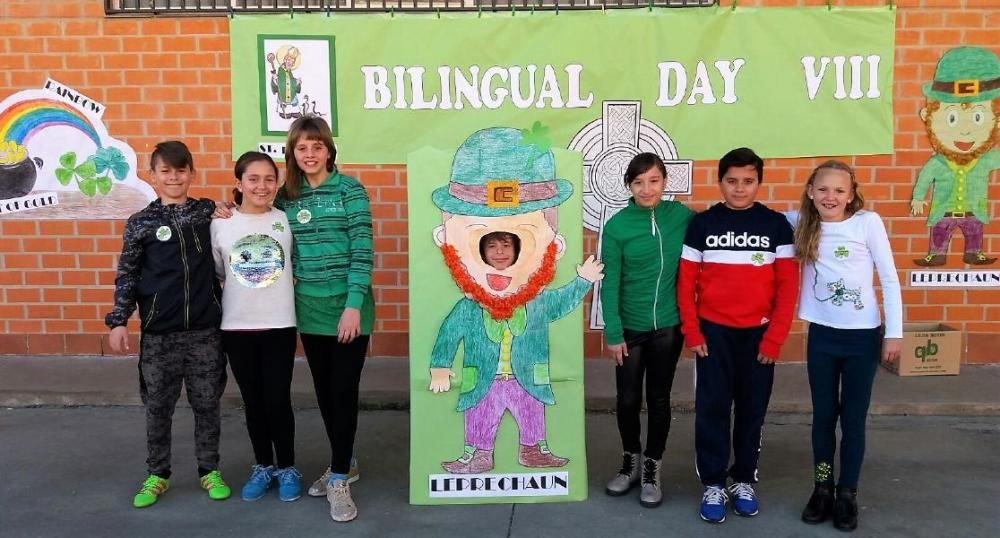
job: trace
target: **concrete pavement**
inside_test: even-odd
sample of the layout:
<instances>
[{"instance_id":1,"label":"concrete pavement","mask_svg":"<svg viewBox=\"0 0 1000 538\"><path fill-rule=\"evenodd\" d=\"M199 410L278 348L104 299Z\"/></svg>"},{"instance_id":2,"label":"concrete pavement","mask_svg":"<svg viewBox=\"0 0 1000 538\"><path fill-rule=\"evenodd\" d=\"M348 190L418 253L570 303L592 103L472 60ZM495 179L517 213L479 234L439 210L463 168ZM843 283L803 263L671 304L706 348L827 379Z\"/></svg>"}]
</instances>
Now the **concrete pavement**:
<instances>
[{"instance_id":1,"label":"concrete pavement","mask_svg":"<svg viewBox=\"0 0 1000 538\"><path fill-rule=\"evenodd\" d=\"M731 516L724 525L710 526L697 519L700 485L694 475L692 361L681 362L671 396L676 410L664 464L666 502L659 509L641 509L635 493L625 498L605 497L602 486L621 460L614 415L613 365L604 359L585 362L590 499L581 503L429 507L410 506L407 499L409 440L408 363L404 359L370 358L363 377L361 426L358 441L363 479L353 489L362 514L354 524L336 524L329 519L324 499L304 498L294 503L280 503L274 494L255 503L210 501L198 487L194 465L191 411L179 407L174 426L174 476L171 489L156 506L142 510L131 508L131 498L144 476L144 424L138 397L135 357L0 357L0 413L0 537L73 536L309 536L336 533L346 536L606 537L611 536L839 536L832 526L810 527L797 520L811 489L809 392L804 364L779 364L761 461L761 515L750 520ZM995 504L1000 495L1000 468L995 463L1000 442L1000 367L966 365L958 377L901 378L879 369L868 433L868 453L860 487L861 525L855 536L996 537ZM298 361L292 391L297 410L298 465L307 484L326 467L326 443L306 364ZM222 471L235 492L241 487L252 459L235 385L231 381L224 400Z\"/></svg>"},{"instance_id":2,"label":"concrete pavement","mask_svg":"<svg viewBox=\"0 0 1000 538\"><path fill-rule=\"evenodd\" d=\"M155 537L288 536L438 537L443 536L507 537L724 536L752 537L843 536L830 525L811 527L797 519L812 487L808 415L772 413L769 417L761 461L761 515L748 520L731 515L723 525L707 525L697 517L700 487L693 470L693 415L676 412L665 458L665 504L653 510L639 507L636 492L620 499L605 496L602 486L620 460L614 416L591 412L587 417L590 499L578 503L432 507L407 504L408 414L400 411L366 411L361 414L358 448L362 479L353 486L361 517L350 525L331 522L324 499L303 498L293 503L281 503L274 492L253 504L237 499L211 502L197 486L190 411L179 408L175 419L172 487L154 507L138 510L131 507L131 498L144 476L143 409L136 407L0 408L0 537L151 536ZM867 456L860 489L860 526L854 536L901 537L996 537L995 503L1000 494L1000 471L995 463L1000 441L1000 422L994 417L915 417L881 416L870 419ZM239 410L228 409L223 415L222 471L237 492L253 458ZM297 465L309 481L322 471L327 455L320 416L314 409L297 411Z\"/></svg>"}]
</instances>

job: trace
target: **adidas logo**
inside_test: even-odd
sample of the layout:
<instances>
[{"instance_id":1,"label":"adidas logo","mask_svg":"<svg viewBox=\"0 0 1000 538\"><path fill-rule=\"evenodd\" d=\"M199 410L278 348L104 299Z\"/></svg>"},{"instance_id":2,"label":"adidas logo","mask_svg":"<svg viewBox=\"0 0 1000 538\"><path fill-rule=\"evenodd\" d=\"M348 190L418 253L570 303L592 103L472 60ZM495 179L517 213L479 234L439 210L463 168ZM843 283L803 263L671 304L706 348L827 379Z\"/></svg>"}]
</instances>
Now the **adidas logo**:
<instances>
[{"instance_id":1,"label":"adidas logo","mask_svg":"<svg viewBox=\"0 0 1000 538\"><path fill-rule=\"evenodd\" d=\"M740 247L769 248L770 241L767 236L750 235L747 231L738 235L731 231L723 235L710 235L706 237L706 246L714 248L723 247Z\"/></svg>"}]
</instances>

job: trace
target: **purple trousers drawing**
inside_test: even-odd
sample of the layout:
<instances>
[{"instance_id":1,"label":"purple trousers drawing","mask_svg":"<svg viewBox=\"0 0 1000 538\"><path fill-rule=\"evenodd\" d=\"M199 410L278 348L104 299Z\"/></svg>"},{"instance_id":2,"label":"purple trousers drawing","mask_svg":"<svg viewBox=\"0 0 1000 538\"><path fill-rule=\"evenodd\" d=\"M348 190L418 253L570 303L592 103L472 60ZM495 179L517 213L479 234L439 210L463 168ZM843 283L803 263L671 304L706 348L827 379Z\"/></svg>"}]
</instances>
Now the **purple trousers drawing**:
<instances>
[{"instance_id":1,"label":"purple trousers drawing","mask_svg":"<svg viewBox=\"0 0 1000 538\"><path fill-rule=\"evenodd\" d=\"M930 244L929 253L933 255L942 255L946 254L950 240L956 227L961 230L965 238L964 253L975 253L982 250L983 232L983 223L970 213L966 212L964 217L944 217L930 229Z\"/></svg>"},{"instance_id":2,"label":"purple trousers drawing","mask_svg":"<svg viewBox=\"0 0 1000 538\"><path fill-rule=\"evenodd\" d=\"M502 376L497 376L489 390L480 402L465 412L465 443L481 450L493 450L498 428L505 412L509 410L519 428L519 444L526 446L534 446L545 438L544 404L525 391L513 376L505 380Z\"/></svg>"}]
</instances>

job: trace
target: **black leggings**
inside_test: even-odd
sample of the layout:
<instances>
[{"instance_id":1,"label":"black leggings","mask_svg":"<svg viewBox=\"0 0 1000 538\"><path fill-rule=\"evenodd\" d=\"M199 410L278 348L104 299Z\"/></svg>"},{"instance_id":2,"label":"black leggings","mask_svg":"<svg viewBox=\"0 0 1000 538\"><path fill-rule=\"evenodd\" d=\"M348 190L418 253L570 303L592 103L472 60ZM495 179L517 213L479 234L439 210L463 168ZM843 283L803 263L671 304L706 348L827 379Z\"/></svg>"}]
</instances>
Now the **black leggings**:
<instances>
[{"instance_id":1,"label":"black leggings","mask_svg":"<svg viewBox=\"0 0 1000 538\"><path fill-rule=\"evenodd\" d=\"M622 366L616 366L617 408L617 420L624 451L631 453L641 453L640 429L640 414L642 406L643 380L645 374L646 400L648 416L647 446L644 453L646 457L659 460L663 454L671 422L670 393L683 341L679 325L641 333L625 329L624 333L629 355L623 358Z\"/></svg>"},{"instance_id":2,"label":"black leggings","mask_svg":"<svg viewBox=\"0 0 1000 538\"><path fill-rule=\"evenodd\" d=\"M273 465L277 456L276 467L283 468L294 466L294 446L295 426L290 394L296 344L296 328L291 327L258 331L222 331L223 346L244 401L247 428L257 463L264 466Z\"/></svg>"},{"instance_id":3,"label":"black leggings","mask_svg":"<svg viewBox=\"0 0 1000 538\"><path fill-rule=\"evenodd\" d=\"M816 482L833 481L834 466L833 462L837 446L836 427L839 418L841 432L839 486L850 489L857 489L864 455L866 422L875 377L879 362L882 342L881 328L863 329L838 329L811 322L809 328L807 346L807 367L813 407L812 439Z\"/></svg>"},{"instance_id":4,"label":"black leggings","mask_svg":"<svg viewBox=\"0 0 1000 538\"><path fill-rule=\"evenodd\" d=\"M331 472L338 474L348 474L353 451L358 420L359 384L370 336L362 335L346 345L339 343L336 336L302 334L301 338L312 376L318 403L331 447Z\"/></svg>"}]
</instances>

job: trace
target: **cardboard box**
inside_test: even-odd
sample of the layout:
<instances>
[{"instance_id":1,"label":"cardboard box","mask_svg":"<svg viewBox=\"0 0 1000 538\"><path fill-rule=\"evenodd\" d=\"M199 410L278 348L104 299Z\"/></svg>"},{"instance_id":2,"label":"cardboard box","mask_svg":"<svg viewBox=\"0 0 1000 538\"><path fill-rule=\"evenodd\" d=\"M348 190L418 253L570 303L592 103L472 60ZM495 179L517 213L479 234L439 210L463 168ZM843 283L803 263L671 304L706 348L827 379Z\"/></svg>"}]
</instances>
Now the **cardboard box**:
<instances>
[{"instance_id":1,"label":"cardboard box","mask_svg":"<svg viewBox=\"0 0 1000 538\"><path fill-rule=\"evenodd\" d=\"M962 335L960 331L946 325L937 323L904 324L904 337L900 358L896 361L884 361L883 365L889 370L901 376L955 375L959 373L962 355Z\"/></svg>"}]
</instances>

